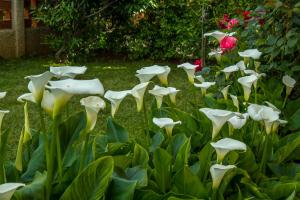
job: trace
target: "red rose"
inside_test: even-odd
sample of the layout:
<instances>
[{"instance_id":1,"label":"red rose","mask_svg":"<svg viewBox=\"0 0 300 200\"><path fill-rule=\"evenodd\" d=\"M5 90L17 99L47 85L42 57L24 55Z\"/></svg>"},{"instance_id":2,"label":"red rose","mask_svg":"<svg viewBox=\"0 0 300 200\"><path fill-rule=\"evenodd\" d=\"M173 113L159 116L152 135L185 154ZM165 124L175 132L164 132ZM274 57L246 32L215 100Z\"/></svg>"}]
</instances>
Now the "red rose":
<instances>
[{"instance_id":1,"label":"red rose","mask_svg":"<svg viewBox=\"0 0 300 200\"><path fill-rule=\"evenodd\" d=\"M238 26L239 22L238 19L231 19L228 23L227 29L231 29L237 26Z\"/></svg>"},{"instance_id":2,"label":"red rose","mask_svg":"<svg viewBox=\"0 0 300 200\"><path fill-rule=\"evenodd\" d=\"M224 14L223 16L223 20L226 22L229 22L230 20L229 15L228 14Z\"/></svg>"},{"instance_id":3,"label":"red rose","mask_svg":"<svg viewBox=\"0 0 300 200\"><path fill-rule=\"evenodd\" d=\"M231 36L225 36L220 42L220 47L223 52L229 51L235 48L237 44L237 39L235 37Z\"/></svg>"},{"instance_id":4,"label":"red rose","mask_svg":"<svg viewBox=\"0 0 300 200\"><path fill-rule=\"evenodd\" d=\"M203 67L202 59L198 59L194 61L194 65L198 65L197 66L195 69L196 72L201 71Z\"/></svg>"},{"instance_id":5,"label":"red rose","mask_svg":"<svg viewBox=\"0 0 300 200\"><path fill-rule=\"evenodd\" d=\"M247 21L251 19L251 15L250 17L251 11L244 11L243 13L243 17L245 21Z\"/></svg>"}]
</instances>

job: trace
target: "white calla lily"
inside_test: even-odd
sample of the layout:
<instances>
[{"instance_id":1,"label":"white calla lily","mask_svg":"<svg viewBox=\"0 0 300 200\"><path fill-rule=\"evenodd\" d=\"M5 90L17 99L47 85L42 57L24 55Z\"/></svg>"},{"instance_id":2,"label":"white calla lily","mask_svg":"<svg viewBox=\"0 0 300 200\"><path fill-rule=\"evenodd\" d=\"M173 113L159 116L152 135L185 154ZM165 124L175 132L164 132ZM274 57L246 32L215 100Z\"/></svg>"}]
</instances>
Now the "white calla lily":
<instances>
[{"instance_id":1,"label":"white calla lily","mask_svg":"<svg viewBox=\"0 0 300 200\"><path fill-rule=\"evenodd\" d=\"M213 189L217 189L219 186L223 178L226 173L227 172L232 169L236 168L236 166L234 165L225 165L215 164L211 166L210 171L212 178L213 183L212 186Z\"/></svg>"},{"instance_id":2,"label":"white calla lily","mask_svg":"<svg viewBox=\"0 0 300 200\"><path fill-rule=\"evenodd\" d=\"M196 68L199 65L195 65L188 63L184 63L177 66L179 68L183 68L185 71L188 77L189 82L192 84L194 83L194 79Z\"/></svg>"},{"instance_id":3,"label":"white calla lily","mask_svg":"<svg viewBox=\"0 0 300 200\"><path fill-rule=\"evenodd\" d=\"M242 86L244 91L244 97L245 101L248 101L251 93L251 88L252 86L257 80L258 79L257 76L253 75L249 75L251 76L247 76L241 77L239 78L238 81Z\"/></svg>"},{"instance_id":4,"label":"white calla lily","mask_svg":"<svg viewBox=\"0 0 300 200\"><path fill-rule=\"evenodd\" d=\"M134 98L135 98L137 106L137 110L139 113L142 109L144 100L144 95L147 87L149 83L150 82L144 82L142 83L141 83L132 88L131 93Z\"/></svg>"},{"instance_id":5,"label":"white calla lily","mask_svg":"<svg viewBox=\"0 0 300 200\"><path fill-rule=\"evenodd\" d=\"M166 66L152 65L154 66L144 67L136 71L136 77L138 77L141 83L145 82L149 82L153 77L157 75L160 81L163 85L167 85L168 84L168 80L167 79L169 74L171 70L170 67Z\"/></svg>"},{"instance_id":6,"label":"white calla lily","mask_svg":"<svg viewBox=\"0 0 300 200\"><path fill-rule=\"evenodd\" d=\"M288 122L289 121L279 119L275 121L272 126L272 133L276 133L280 125L283 126L287 124Z\"/></svg>"},{"instance_id":7,"label":"white calla lily","mask_svg":"<svg viewBox=\"0 0 300 200\"><path fill-rule=\"evenodd\" d=\"M239 141L234 139L228 138L224 138L216 142L212 142L210 143L212 146L216 151L217 155L217 159L218 163L224 162L223 161L223 160L227 154L231 151L236 150L246 151L247 148L245 143Z\"/></svg>"},{"instance_id":8,"label":"white calla lily","mask_svg":"<svg viewBox=\"0 0 300 200\"><path fill-rule=\"evenodd\" d=\"M263 102L266 103L268 106L269 107L273 109L274 111L279 113L280 115L281 111L281 110L276 107L276 106L271 103L267 101Z\"/></svg>"},{"instance_id":9,"label":"white calla lily","mask_svg":"<svg viewBox=\"0 0 300 200\"><path fill-rule=\"evenodd\" d=\"M118 109L120 104L127 95L131 94L131 90L119 91L113 91L109 90L105 93L104 97L110 101L111 103L111 114L113 118Z\"/></svg>"},{"instance_id":10,"label":"white calla lily","mask_svg":"<svg viewBox=\"0 0 300 200\"><path fill-rule=\"evenodd\" d=\"M212 136L212 140L217 136L223 126L227 121L227 120L236 115L235 113L230 111L217 109L203 108L202 108L198 110L202 112L207 116L208 120L209 118L212 122L213 127Z\"/></svg>"},{"instance_id":11,"label":"white calla lily","mask_svg":"<svg viewBox=\"0 0 300 200\"><path fill-rule=\"evenodd\" d=\"M180 124L181 124L181 121L178 121L174 122L173 119L169 118L153 118L153 123L159 127L161 128L165 128L166 132L169 135L167 136L172 136L172 131L175 125Z\"/></svg>"},{"instance_id":12,"label":"white calla lily","mask_svg":"<svg viewBox=\"0 0 300 200\"><path fill-rule=\"evenodd\" d=\"M203 82L205 82L205 79L201 76L203 75L198 75L194 77L195 79L202 83Z\"/></svg>"},{"instance_id":13,"label":"white calla lily","mask_svg":"<svg viewBox=\"0 0 300 200\"><path fill-rule=\"evenodd\" d=\"M4 98L6 96L7 92L0 92L0 99Z\"/></svg>"},{"instance_id":14,"label":"white calla lily","mask_svg":"<svg viewBox=\"0 0 300 200\"><path fill-rule=\"evenodd\" d=\"M262 54L262 52L261 52L256 49L248 49L242 52L238 52L239 56L246 58L250 58L255 59L253 60L259 59Z\"/></svg>"},{"instance_id":15,"label":"white calla lily","mask_svg":"<svg viewBox=\"0 0 300 200\"><path fill-rule=\"evenodd\" d=\"M22 183L5 183L0 185L0 199L3 200L10 200L14 193L18 188L23 187L26 185Z\"/></svg>"},{"instance_id":16,"label":"white calla lily","mask_svg":"<svg viewBox=\"0 0 300 200\"><path fill-rule=\"evenodd\" d=\"M97 96L88 96L90 97L82 98L80 101L81 105L85 107L87 119L87 125L86 130L88 131L92 131L94 128L96 124L97 120L97 116L100 109L104 109L106 104L104 100Z\"/></svg>"},{"instance_id":17,"label":"white calla lily","mask_svg":"<svg viewBox=\"0 0 300 200\"><path fill-rule=\"evenodd\" d=\"M196 87L201 88L202 96L205 96L206 94L206 90L210 87L216 84L216 82L204 82L200 84L194 83L195 88Z\"/></svg>"},{"instance_id":18,"label":"white calla lily","mask_svg":"<svg viewBox=\"0 0 300 200\"><path fill-rule=\"evenodd\" d=\"M169 88L158 86L156 84L152 90L149 90L149 93L153 95L154 95L154 96L156 99L157 104L157 108L160 109L162 104L163 98L165 96L170 94L170 92Z\"/></svg>"},{"instance_id":19,"label":"white calla lily","mask_svg":"<svg viewBox=\"0 0 300 200\"><path fill-rule=\"evenodd\" d=\"M248 113L244 113L244 114L241 115L243 116L234 116L229 119L228 122L233 128L234 129L240 129L246 124L248 117L249 119L249 115Z\"/></svg>"},{"instance_id":20,"label":"white calla lily","mask_svg":"<svg viewBox=\"0 0 300 200\"><path fill-rule=\"evenodd\" d=\"M238 113L239 111L239 102L237 96L230 94L230 96L232 100L233 104L237 109Z\"/></svg>"},{"instance_id":21,"label":"white calla lily","mask_svg":"<svg viewBox=\"0 0 300 200\"><path fill-rule=\"evenodd\" d=\"M227 67L222 70L221 71L225 73L226 80L228 80L231 73L238 71L239 71L239 69L237 65L234 65Z\"/></svg>"},{"instance_id":22,"label":"white calla lily","mask_svg":"<svg viewBox=\"0 0 300 200\"><path fill-rule=\"evenodd\" d=\"M36 103L35 98L34 98L32 93L26 93L22 95L17 98L17 102L18 101L22 103L24 103L24 101L29 101L35 103Z\"/></svg>"},{"instance_id":23,"label":"white calla lily","mask_svg":"<svg viewBox=\"0 0 300 200\"><path fill-rule=\"evenodd\" d=\"M283 75L282 81L284 84L285 86L286 84L286 95L289 96L292 90L296 83L295 79L294 79L291 77L287 75L285 75L284 77Z\"/></svg>"},{"instance_id":24,"label":"white calla lily","mask_svg":"<svg viewBox=\"0 0 300 200\"><path fill-rule=\"evenodd\" d=\"M229 33L224 33L220 31L213 31L215 32L206 33L205 32L204 37L209 36L211 36L215 38L220 42L225 36L231 36L235 34L235 32Z\"/></svg>"},{"instance_id":25,"label":"white calla lily","mask_svg":"<svg viewBox=\"0 0 300 200\"><path fill-rule=\"evenodd\" d=\"M87 68L86 66L62 66L56 67L50 66L50 72L54 74L56 78L75 78L75 76L83 74L86 72Z\"/></svg>"},{"instance_id":26,"label":"white calla lily","mask_svg":"<svg viewBox=\"0 0 300 200\"><path fill-rule=\"evenodd\" d=\"M228 91L231 85L228 85L222 89L221 92L225 100L229 99L228 98Z\"/></svg>"},{"instance_id":27,"label":"white calla lily","mask_svg":"<svg viewBox=\"0 0 300 200\"><path fill-rule=\"evenodd\" d=\"M37 75L33 75L25 77L26 79L30 79L28 86L29 91L31 92L35 100L38 104L40 104L42 100L45 87L45 86L52 77L54 76L52 72L47 71L42 74Z\"/></svg>"},{"instance_id":28,"label":"white calla lily","mask_svg":"<svg viewBox=\"0 0 300 200\"><path fill-rule=\"evenodd\" d=\"M168 87L169 91L169 95L170 101L174 104L176 104L176 95L180 90L177 89L173 87Z\"/></svg>"},{"instance_id":29,"label":"white calla lily","mask_svg":"<svg viewBox=\"0 0 300 200\"><path fill-rule=\"evenodd\" d=\"M267 75L264 73L257 73L256 71L252 70L244 70L244 73L248 75L254 75L258 78L256 79L261 79L259 78L264 77ZM256 87L257 89L257 80L253 83L255 89Z\"/></svg>"},{"instance_id":30,"label":"white calla lily","mask_svg":"<svg viewBox=\"0 0 300 200\"><path fill-rule=\"evenodd\" d=\"M243 60L239 61L236 65L240 71L242 71L246 70L246 66Z\"/></svg>"},{"instance_id":31,"label":"white calla lily","mask_svg":"<svg viewBox=\"0 0 300 200\"><path fill-rule=\"evenodd\" d=\"M1 130L3 118L4 118L5 114L7 114L11 111L5 110L0 110L0 133L1 135Z\"/></svg>"},{"instance_id":32,"label":"white calla lily","mask_svg":"<svg viewBox=\"0 0 300 200\"><path fill-rule=\"evenodd\" d=\"M263 110L264 106L256 104L250 104L247 109L247 111L249 115L251 118L252 119L255 121L260 121L262 120L261 111Z\"/></svg>"}]
</instances>

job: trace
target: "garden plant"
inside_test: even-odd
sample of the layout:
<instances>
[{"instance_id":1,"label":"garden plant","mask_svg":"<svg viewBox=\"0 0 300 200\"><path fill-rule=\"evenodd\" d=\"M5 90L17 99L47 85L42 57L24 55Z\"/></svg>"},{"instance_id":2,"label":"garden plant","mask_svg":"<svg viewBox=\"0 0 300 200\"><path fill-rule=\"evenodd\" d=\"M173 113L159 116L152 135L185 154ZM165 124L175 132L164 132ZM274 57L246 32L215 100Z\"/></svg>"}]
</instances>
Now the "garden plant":
<instances>
[{"instance_id":1,"label":"garden plant","mask_svg":"<svg viewBox=\"0 0 300 200\"><path fill-rule=\"evenodd\" d=\"M219 53L209 53L216 56L218 64L209 70L201 69L201 62L197 64L184 63L177 66L187 75L186 83L195 100L192 105L188 100L185 105L190 107L190 112L185 112L176 106L176 94L185 92L168 84L168 76L172 71L171 67L155 65L141 68L135 72L140 84L122 91L113 91L103 87L99 79L83 80L76 79L77 75L84 74L88 69L83 66L73 66L51 67L45 73L24 77L29 80L28 87L30 92L19 96L18 101L24 104L24 124L20 137L15 162L6 162L7 140L9 134L4 125L1 132L0 187L0 199L152 199L278 199L297 199L299 188L299 166L298 168L300 138L298 116L294 109L300 100L288 101L296 82L291 76L285 75L277 82L260 71L262 53L257 49L236 50L236 39L234 33L215 31L203 35L211 40L220 42ZM143 124L135 124L142 127L145 134L141 140L129 140L129 132L115 121L119 107L124 106L121 101L125 98L134 98L136 102L136 114L143 118ZM97 124L97 114L108 105L111 105L111 116L107 120L107 129L105 134L98 134L92 131ZM28 112L28 104L34 104L40 111L39 129L32 129ZM68 101L75 95L83 96L78 105L85 107L85 112L77 112L68 108ZM153 100L151 105L146 105L144 95L152 96ZM1 110L1 122L9 111ZM6 92L1 92L1 99L5 101ZM45 121L45 114L49 115L51 121Z\"/></svg>"}]
</instances>

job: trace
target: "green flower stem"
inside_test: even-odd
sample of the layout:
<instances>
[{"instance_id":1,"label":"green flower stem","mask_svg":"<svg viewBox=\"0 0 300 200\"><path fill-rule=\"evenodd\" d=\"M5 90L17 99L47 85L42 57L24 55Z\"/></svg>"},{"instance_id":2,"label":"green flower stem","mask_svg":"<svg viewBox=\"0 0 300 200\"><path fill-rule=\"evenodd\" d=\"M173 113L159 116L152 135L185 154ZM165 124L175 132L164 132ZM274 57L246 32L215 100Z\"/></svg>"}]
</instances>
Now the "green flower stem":
<instances>
[{"instance_id":1,"label":"green flower stem","mask_svg":"<svg viewBox=\"0 0 300 200\"><path fill-rule=\"evenodd\" d=\"M257 87L254 88L255 98L255 103L257 103Z\"/></svg>"},{"instance_id":2,"label":"green flower stem","mask_svg":"<svg viewBox=\"0 0 300 200\"><path fill-rule=\"evenodd\" d=\"M149 130L148 117L146 108L146 104L144 100L143 107L144 121L145 126L146 130L146 135L147 145L150 145L150 134Z\"/></svg>"},{"instance_id":3,"label":"green flower stem","mask_svg":"<svg viewBox=\"0 0 300 200\"><path fill-rule=\"evenodd\" d=\"M44 118L43 113L43 111L41 107L39 108L40 122L42 135L44 140L44 145L45 143L44 148L45 152L46 162L47 170L49 167L49 145L48 136L46 131Z\"/></svg>"},{"instance_id":4,"label":"green flower stem","mask_svg":"<svg viewBox=\"0 0 300 200\"><path fill-rule=\"evenodd\" d=\"M265 173L266 164L271 153L272 149L272 140L271 136L273 135L268 134L270 135L266 135L266 136L263 147L263 153L261 161L259 168L262 173Z\"/></svg>"},{"instance_id":5,"label":"green flower stem","mask_svg":"<svg viewBox=\"0 0 300 200\"><path fill-rule=\"evenodd\" d=\"M87 135L85 137L85 139L83 149L81 157L80 164L79 172L81 172L82 171L84 167L84 162L85 164L88 148L89 139L90 135L90 132L83 131L83 134Z\"/></svg>"},{"instance_id":6,"label":"green flower stem","mask_svg":"<svg viewBox=\"0 0 300 200\"><path fill-rule=\"evenodd\" d=\"M56 138L55 136L56 142L56 146L57 156L58 172L59 176L59 180L62 181L62 160L61 149L60 138L58 132L58 128L56 125Z\"/></svg>"},{"instance_id":7,"label":"green flower stem","mask_svg":"<svg viewBox=\"0 0 300 200\"><path fill-rule=\"evenodd\" d=\"M218 189L214 188L212 190L212 196L211 200L217 200L217 197Z\"/></svg>"},{"instance_id":8,"label":"green flower stem","mask_svg":"<svg viewBox=\"0 0 300 200\"><path fill-rule=\"evenodd\" d=\"M288 98L288 95L285 95L284 101L282 105L282 109L284 109L285 106Z\"/></svg>"}]
</instances>

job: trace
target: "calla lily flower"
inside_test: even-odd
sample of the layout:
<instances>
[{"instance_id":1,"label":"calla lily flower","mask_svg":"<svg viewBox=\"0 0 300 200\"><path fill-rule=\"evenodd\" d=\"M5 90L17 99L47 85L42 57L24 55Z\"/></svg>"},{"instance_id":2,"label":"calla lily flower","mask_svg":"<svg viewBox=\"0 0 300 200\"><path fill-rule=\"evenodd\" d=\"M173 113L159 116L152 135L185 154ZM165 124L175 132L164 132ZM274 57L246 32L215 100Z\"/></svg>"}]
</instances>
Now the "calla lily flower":
<instances>
[{"instance_id":1,"label":"calla lily flower","mask_svg":"<svg viewBox=\"0 0 300 200\"><path fill-rule=\"evenodd\" d=\"M237 109L238 113L239 111L239 102L237 96L230 94L230 96L232 100L233 104Z\"/></svg>"},{"instance_id":2,"label":"calla lily flower","mask_svg":"<svg viewBox=\"0 0 300 200\"><path fill-rule=\"evenodd\" d=\"M218 63L220 63L223 51L221 49L217 49L212 51L207 55L210 57L214 56L216 59Z\"/></svg>"},{"instance_id":3,"label":"calla lily flower","mask_svg":"<svg viewBox=\"0 0 300 200\"><path fill-rule=\"evenodd\" d=\"M181 121L178 121L174 122L173 119L169 118L153 118L153 123L160 127L161 128L165 128L166 132L168 136L172 136L172 131L175 125L177 124L181 124Z\"/></svg>"},{"instance_id":4,"label":"calla lily flower","mask_svg":"<svg viewBox=\"0 0 300 200\"><path fill-rule=\"evenodd\" d=\"M287 75L285 75L284 77L283 75L282 81L284 84L285 86L286 84L286 95L289 96L292 90L296 83L295 79L294 79Z\"/></svg>"},{"instance_id":5,"label":"calla lily flower","mask_svg":"<svg viewBox=\"0 0 300 200\"><path fill-rule=\"evenodd\" d=\"M216 142L212 142L210 143L215 150L216 150L218 163L221 163L227 154L228 153L231 151L235 150L239 150L246 151L247 148L245 143L241 142L240 141L229 138L225 138Z\"/></svg>"},{"instance_id":6,"label":"calla lily flower","mask_svg":"<svg viewBox=\"0 0 300 200\"><path fill-rule=\"evenodd\" d=\"M206 94L206 90L210 87L216 84L216 82L204 82L200 84L194 83L195 88L196 87L201 88L202 96L205 96Z\"/></svg>"},{"instance_id":7,"label":"calla lily flower","mask_svg":"<svg viewBox=\"0 0 300 200\"><path fill-rule=\"evenodd\" d=\"M189 82L192 84L194 83L194 76L196 69L196 67L199 65L195 65L188 63L184 63L177 66L179 68L183 68L187 74Z\"/></svg>"},{"instance_id":8,"label":"calla lily flower","mask_svg":"<svg viewBox=\"0 0 300 200\"><path fill-rule=\"evenodd\" d=\"M244 113L243 115L242 113L242 117L240 116L234 116L229 119L228 122L234 129L240 129L246 124L248 117L249 119L249 115L248 113Z\"/></svg>"},{"instance_id":9,"label":"calla lily flower","mask_svg":"<svg viewBox=\"0 0 300 200\"><path fill-rule=\"evenodd\" d=\"M248 49L242 52L238 52L239 56L246 58L250 58L255 59L253 60L259 59L262 54L262 52L261 52L256 49Z\"/></svg>"},{"instance_id":10,"label":"calla lily flower","mask_svg":"<svg viewBox=\"0 0 300 200\"><path fill-rule=\"evenodd\" d=\"M233 169L237 167L234 165L225 165L215 164L211 166L210 171L212 178L213 182L212 187L213 189L217 189L219 186L223 178L227 171L228 171L232 169Z\"/></svg>"},{"instance_id":11,"label":"calla lily flower","mask_svg":"<svg viewBox=\"0 0 300 200\"><path fill-rule=\"evenodd\" d=\"M176 95L180 90L177 89L173 87L168 87L169 91L169 93L170 101L174 104L176 104Z\"/></svg>"},{"instance_id":12,"label":"calla lily flower","mask_svg":"<svg viewBox=\"0 0 300 200\"><path fill-rule=\"evenodd\" d=\"M113 91L109 90L105 93L104 97L110 101L111 103L111 114L113 118L118 109L120 104L125 97L130 94L131 94L131 90L119 91Z\"/></svg>"},{"instance_id":13,"label":"calla lily flower","mask_svg":"<svg viewBox=\"0 0 300 200\"><path fill-rule=\"evenodd\" d=\"M280 115L281 111L281 110L276 107L276 106L271 103L267 101L263 102L266 103L268 106L269 107L273 109L274 111L279 113Z\"/></svg>"},{"instance_id":14,"label":"calla lily flower","mask_svg":"<svg viewBox=\"0 0 300 200\"><path fill-rule=\"evenodd\" d=\"M35 98L34 98L32 93L26 93L22 95L17 98L17 102L18 101L22 103L24 103L24 101L29 101L35 103L36 103Z\"/></svg>"},{"instance_id":15,"label":"calla lily flower","mask_svg":"<svg viewBox=\"0 0 300 200\"><path fill-rule=\"evenodd\" d=\"M273 124L278 120L279 120L279 114L281 114L273 109L273 108L261 105L253 104L252 104L248 106L247 111L251 118L256 121L264 121L266 131L267 135L271 133Z\"/></svg>"},{"instance_id":16,"label":"calla lily flower","mask_svg":"<svg viewBox=\"0 0 300 200\"><path fill-rule=\"evenodd\" d=\"M136 75L139 79L141 83L145 82L149 82L153 77L157 75L160 81L163 85L168 85L168 79L167 81L168 74L169 74L171 70L170 67L166 66L164 66L152 65L154 66L144 67L136 71L137 74Z\"/></svg>"},{"instance_id":17,"label":"calla lily flower","mask_svg":"<svg viewBox=\"0 0 300 200\"><path fill-rule=\"evenodd\" d=\"M101 83L98 79L88 80L84 80L64 79L66 80L53 81L49 81L50 86L49 84L45 87L51 91L46 91L45 90L43 99L41 104L44 109L54 118L59 114L62 109L73 95L79 95L83 94L94 95L98 94L103 95L104 91L103 85Z\"/></svg>"},{"instance_id":18,"label":"calla lily flower","mask_svg":"<svg viewBox=\"0 0 300 200\"><path fill-rule=\"evenodd\" d=\"M100 109L104 109L105 107L105 101L99 97L97 96L88 96L90 97L82 98L80 101L81 105L85 107L87 119L87 125L86 130L88 131L92 131L94 128L96 124L97 119L97 115Z\"/></svg>"},{"instance_id":19,"label":"calla lily flower","mask_svg":"<svg viewBox=\"0 0 300 200\"><path fill-rule=\"evenodd\" d=\"M230 111L217 109L203 108L202 107L199 111L203 112L207 117L208 118L212 121L213 128L212 135L212 140L216 137L223 126L227 121L229 119L234 116L235 116L235 113Z\"/></svg>"},{"instance_id":20,"label":"calla lily flower","mask_svg":"<svg viewBox=\"0 0 300 200\"><path fill-rule=\"evenodd\" d=\"M18 188L23 187L26 185L22 183L4 183L6 184L1 184L0 187L0 199L3 200L10 200L14 193Z\"/></svg>"},{"instance_id":21,"label":"calla lily flower","mask_svg":"<svg viewBox=\"0 0 300 200\"><path fill-rule=\"evenodd\" d=\"M225 100L229 99L228 98L228 93L229 87L232 85L229 85L225 87L221 90L221 92Z\"/></svg>"},{"instance_id":22,"label":"calla lily flower","mask_svg":"<svg viewBox=\"0 0 300 200\"><path fill-rule=\"evenodd\" d=\"M261 79L259 78L264 77L267 75L264 73L257 73L256 71L252 70L244 70L244 73L248 75L254 75L258 78L256 79ZM257 89L257 80L253 83L255 89L256 87Z\"/></svg>"},{"instance_id":23,"label":"calla lily flower","mask_svg":"<svg viewBox=\"0 0 300 200\"><path fill-rule=\"evenodd\" d=\"M87 67L85 66L64 66L56 67L50 66L50 72L54 74L56 78L75 78L76 75L80 75L85 73L87 69Z\"/></svg>"},{"instance_id":24,"label":"calla lily flower","mask_svg":"<svg viewBox=\"0 0 300 200\"><path fill-rule=\"evenodd\" d=\"M226 79L227 80L228 80L231 73L236 71L240 71L239 70L238 66L234 65L227 67L222 70L221 71L225 73Z\"/></svg>"},{"instance_id":25,"label":"calla lily flower","mask_svg":"<svg viewBox=\"0 0 300 200\"><path fill-rule=\"evenodd\" d=\"M0 110L0 133L1 135L1 130L3 118L4 118L5 114L7 114L11 111L5 110Z\"/></svg>"},{"instance_id":26,"label":"calla lily flower","mask_svg":"<svg viewBox=\"0 0 300 200\"><path fill-rule=\"evenodd\" d=\"M251 90L252 84L256 82L258 78L254 75L249 75L251 76L245 76L238 79L238 82L242 85L244 92L244 97L245 101L248 101L251 93Z\"/></svg>"},{"instance_id":27,"label":"calla lily flower","mask_svg":"<svg viewBox=\"0 0 300 200\"><path fill-rule=\"evenodd\" d=\"M202 83L203 82L205 82L205 79L201 76L203 75L198 75L194 77L195 79Z\"/></svg>"},{"instance_id":28,"label":"calla lily flower","mask_svg":"<svg viewBox=\"0 0 300 200\"><path fill-rule=\"evenodd\" d=\"M155 96L157 104L157 108L160 109L162 104L163 98L164 96L169 95L172 102L172 103L176 103L176 102L175 98L178 91L180 91L172 87L161 87L156 85L152 90L149 90L149 93Z\"/></svg>"},{"instance_id":29,"label":"calla lily flower","mask_svg":"<svg viewBox=\"0 0 300 200\"><path fill-rule=\"evenodd\" d=\"M215 32L206 33L205 32L204 37L209 36L211 36L215 38L220 42L223 38L227 36L231 36L235 34L235 32L229 33L224 33L220 31L213 31Z\"/></svg>"},{"instance_id":30,"label":"calla lily flower","mask_svg":"<svg viewBox=\"0 0 300 200\"><path fill-rule=\"evenodd\" d=\"M137 104L137 111L139 112L141 111L143 106L144 96L146 89L149 83L150 82L143 82L145 83L141 83L137 85L133 88L132 87L131 93L135 99Z\"/></svg>"},{"instance_id":31,"label":"calla lily flower","mask_svg":"<svg viewBox=\"0 0 300 200\"><path fill-rule=\"evenodd\" d=\"M0 92L0 99L4 98L6 96L7 92Z\"/></svg>"},{"instance_id":32,"label":"calla lily flower","mask_svg":"<svg viewBox=\"0 0 300 200\"><path fill-rule=\"evenodd\" d=\"M243 71L246 70L246 66L243 60L239 61L236 65L239 69L239 70Z\"/></svg>"},{"instance_id":33,"label":"calla lily flower","mask_svg":"<svg viewBox=\"0 0 300 200\"><path fill-rule=\"evenodd\" d=\"M51 72L47 71L42 74L38 75L33 75L25 77L26 79L30 79L28 86L29 91L31 92L35 100L38 104L40 104L42 100L45 87L45 86L48 82L54 75Z\"/></svg>"},{"instance_id":34,"label":"calla lily flower","mask_svg":"<svg viewBox=\"0 0 300 200\"><path fill-rule=\"evenodd\" d=\"M283 126L287 124L288 122L289 121L279 119L277 120L273 123L272 129L272 133L276 133L280 125Z\"/></svg>"}]
</instances>

